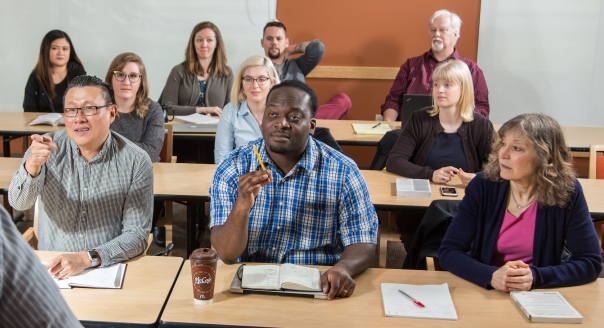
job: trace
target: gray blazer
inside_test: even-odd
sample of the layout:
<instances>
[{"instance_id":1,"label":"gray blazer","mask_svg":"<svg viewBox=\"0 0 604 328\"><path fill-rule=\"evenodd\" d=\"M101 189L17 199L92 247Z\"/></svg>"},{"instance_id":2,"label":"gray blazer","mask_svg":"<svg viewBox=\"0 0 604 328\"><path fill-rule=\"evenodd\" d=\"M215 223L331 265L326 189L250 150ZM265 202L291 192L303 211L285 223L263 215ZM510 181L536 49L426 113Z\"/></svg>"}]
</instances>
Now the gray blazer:
<instances>
[{"instance_id":1,"label":"gray blazer","mask_svg":"<svg viewBox=\"0 0 604 328\"><path fill-rule=\"evenodd\" d=\"M183 62L172 69L168 77L166 84L158 101L159 103L172 106L175 115L188 115L196 112L196 104L199 98L200 91L197 76L186 71L185 66ZM230 95L233 82L233 76L232 71L229 66L229 76L224 76L208 77L205 97L205 107L209 107L216 106L222 108L230 101Z\"/></svg>"}]
</instances>

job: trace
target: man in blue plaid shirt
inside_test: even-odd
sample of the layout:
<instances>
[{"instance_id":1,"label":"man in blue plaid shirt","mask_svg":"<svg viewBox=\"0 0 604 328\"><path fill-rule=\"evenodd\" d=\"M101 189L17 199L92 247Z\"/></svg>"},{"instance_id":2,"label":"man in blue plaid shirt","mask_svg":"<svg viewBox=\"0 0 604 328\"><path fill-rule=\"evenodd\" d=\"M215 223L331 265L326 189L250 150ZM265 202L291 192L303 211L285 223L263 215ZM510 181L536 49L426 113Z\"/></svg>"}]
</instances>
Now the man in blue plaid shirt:
<instances>
[{"instance_id":1,"label":"man in blue plaid shirt","mask_svg":"<svg viewBox=\"0 0 604 328\"><path fill-rule=\"evenodd\" d=\"M231 152L218 166L210 189L211 199L211 241L221 259L226 263L241 261L333 265L321 278L322 291L328 294L328 299L351 296L354 291L355 283L352 277L366 270L373 261L377 239L378 220L363 177L353 161L330 147L308 136L313 135L316 122L314 115L318 107L316 94L304 82L289 80L273 87L269 93L261 127L263 137ZM259 150L260 157L267 170L262 169L253 147Z\"/></svg>"}]
</instances>

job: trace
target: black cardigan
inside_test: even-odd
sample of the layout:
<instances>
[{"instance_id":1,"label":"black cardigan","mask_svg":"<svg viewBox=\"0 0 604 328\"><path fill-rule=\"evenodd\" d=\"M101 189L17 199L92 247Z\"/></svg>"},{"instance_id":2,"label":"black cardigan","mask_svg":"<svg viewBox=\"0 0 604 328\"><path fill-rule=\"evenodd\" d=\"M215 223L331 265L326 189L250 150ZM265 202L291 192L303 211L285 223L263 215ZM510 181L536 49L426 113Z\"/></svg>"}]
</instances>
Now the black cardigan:
<instances>
[{"instance_id":1,"label":"black cardigan","mask_svg":"<svg viewBox=\"0 0 604 328\"><path fill-rule=\"evenodd\" d=\"M53 105L52 100L48 95L42 83L37 78L35 71L32 71L28 79L25 89L25 94L23 104L23 108L25 112L62 112L62 108L56 110ZM77 76L86 74L86 72L82 66L74 62L68 62L67 66L68 72L67 77L68 81ZM62 97L64 95L56 95Z\"/></svg>"}]
</instances>

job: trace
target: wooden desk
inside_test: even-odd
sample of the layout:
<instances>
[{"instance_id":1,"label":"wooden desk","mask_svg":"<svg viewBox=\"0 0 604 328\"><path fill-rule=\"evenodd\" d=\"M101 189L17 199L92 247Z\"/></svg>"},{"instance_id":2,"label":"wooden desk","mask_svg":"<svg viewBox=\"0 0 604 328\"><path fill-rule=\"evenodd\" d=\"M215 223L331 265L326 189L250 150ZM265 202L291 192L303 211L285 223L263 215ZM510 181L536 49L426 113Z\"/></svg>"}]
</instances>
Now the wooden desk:
<instances>
[{"instance_id":1,"label":"wooden desk","mask_svg":"<svg viewBox=\"0 0 604 328\"><path fill-rule=\"evenodd\" d=\"M458 197L442 196L440 193L440 185L431 182L432 198L417 198L396 196L396 179L402 177L386 171L366 170L360 170L367 184L372 202L377 210L396 210L405 207L428 207L431 202L437 199L460 200L465 196L465 188L457 176L453 177L453 180L446 186L455 186L459 195Z\"/></svg>"},{"instance_id":2,"label":"wooden desk","mask_svg":"<svg viewBox=\"0 0 604 328\"><path fill-rule=\"evenodd\" d=\"M254 294L234 294L229 291L229 287L238 265L226 265L220 262L218 266L213 305L194 305L191 282L190 263L186 260L160 320L161 327L174 327L188 324L207 325L241 326L338 327L429 327L441 326L462 327L499 327L503 325L511 327L528 326L529 322L513 302L508 293L483 289L448 272L385 269L371 268L356 278L356 290L350 298L328 301L294 297ZM459 320L451 321L384 317L380 287L381 283L426 284L437 284L448 283ZM599 279L595 282L582 286L556 289L584 316L582 327L599 327L602 323L599 314L604 305L604 279ZM546 324L530 323L531 327L552 327Z\"/></svg>"},{"instance_id":3,"label":"wooden desk","mask_svg":"<svg viewBox=\"0 0 604 328\"><path fill-rule=\"evenodd\" d=\"M3 137L3 157L10 157L10 140L15 137L22 137L31 135L36 133L41 134L56 131L63 128L63 126L54 127L50 125L43 125L29 126L28 124L37 117L43 114L47 114L48 113L25 112L0 112L0 133Z\"/></svg>"},{"instance_id":4,"label":"wooden desk","mask_svg":"<svg viewBox=\"0 0 604 328\"><path fill-rule=\"evenodd\" d=\"M440 199L461 200L465 194L465 188L457 176L453 178L452 182L446 185L457 187L458 197L440 196L439 184L431 183L432 191L432 198L416 198L396 196L396 189L395 184L396 178L401 178L398 175L384 171L366 170L361 170L368 187L372 202L378 210L395 210L407 207L427 207L432 200ZM578 179L583 189L589 209L590 213L595 214L604 214L604 183L604 179Z\"/></svg>"},{"instance_id":5,"label":"wooden desk","mask_svg":"<svg viewBox=\"0 0 604 328\"><path fill-rule=\"evenodd\" d=\"M383 136L384 135L360 135L355 133L352 127L352 123L369 124L389 124L392 129L401 129L401 122L389 122L354 120L317 120L317 126L329 128L332 135L337 142L341 145L372 146L376 146Z\"/></svg>"},{"instance_id":6,"label":"wooden desk","mask_svg":"<svg viewBox=\"0 0 604 328\"><path fill-rule=\"evenodd\" d=\"M182 202L187 202L187 223L185 228L173 225L174 230L183 229L187 237L186 248L187 256L192 252L195 247L197 232L195 224L198 216L198 206L210 201L210 197L209 190L216 167L216 164L196 164L174 163L153 163L154 177L154 194L160 199L165 200ZM200 229L203 229L206 222L200 222Z\"/></svg>"},{"instance_id":7,"label":"wooden desk","mask_svg":"<svg viewBox=\"0 0 604 328\"><path fill-rule=\"evenodd\" d=\"M61 293L76 317L85 325L120 327L143 326L154 327L157 323L159 317L181 267L183 259L179 257L149 256L141 256L126 262L128 263L122 289L102 289L84 288L62 289ZM41 261L48 261L59 253L55 252L35 251Z\"/></svg>"}]
</instances>

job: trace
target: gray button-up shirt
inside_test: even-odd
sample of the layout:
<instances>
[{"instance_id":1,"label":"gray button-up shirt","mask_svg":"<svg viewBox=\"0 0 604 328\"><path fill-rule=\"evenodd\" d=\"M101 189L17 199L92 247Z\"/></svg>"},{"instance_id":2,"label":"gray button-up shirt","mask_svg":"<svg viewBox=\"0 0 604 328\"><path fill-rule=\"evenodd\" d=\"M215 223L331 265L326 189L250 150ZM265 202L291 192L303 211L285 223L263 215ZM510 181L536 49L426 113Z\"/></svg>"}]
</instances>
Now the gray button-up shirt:
<instances>
[{"instance_id":1,"label":"gray button-up shirt","mask_svg":"<svg viewBox=\"0 0 604 328\"><path fill-rule=\"evenodd\" d=\"M102 259L102 266L124 261L143 253L146 247L151 226L153 205L153 174L151 162L146 152L115 132L110 133L101 150L92 160L88 161L82 157L78 148L64 130L49 134L58 148L51 154L38 176L32 178L24 168L24 164L31 150L26 151L21 167L13 176L9 190L9 202L15 209L24 210L31 208L39 195L38 227L39 249L68 252L77 252L85 250L96 249Z\"/></svg>"}]
</instances>

